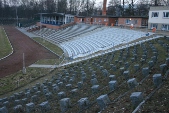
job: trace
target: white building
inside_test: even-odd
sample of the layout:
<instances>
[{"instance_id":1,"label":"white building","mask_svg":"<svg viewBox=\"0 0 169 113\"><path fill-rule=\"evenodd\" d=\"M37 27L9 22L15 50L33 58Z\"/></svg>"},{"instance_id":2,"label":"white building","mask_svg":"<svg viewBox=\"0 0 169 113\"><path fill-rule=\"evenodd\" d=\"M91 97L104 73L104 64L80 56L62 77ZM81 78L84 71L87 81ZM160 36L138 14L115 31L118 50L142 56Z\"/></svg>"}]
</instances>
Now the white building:
<instances>
[{"instance_id":1,"label":"white building","mask_svg":"<svg viewBox=\"0 0 169 113\"><path fill-rule=\"evenodd\" d=\"M169 6L153 6L155 7L150 7L149 15L148 26L149 29L153 29L154 27L158 30L165 30L169 31Z\"/></svg>"}]
</instances>

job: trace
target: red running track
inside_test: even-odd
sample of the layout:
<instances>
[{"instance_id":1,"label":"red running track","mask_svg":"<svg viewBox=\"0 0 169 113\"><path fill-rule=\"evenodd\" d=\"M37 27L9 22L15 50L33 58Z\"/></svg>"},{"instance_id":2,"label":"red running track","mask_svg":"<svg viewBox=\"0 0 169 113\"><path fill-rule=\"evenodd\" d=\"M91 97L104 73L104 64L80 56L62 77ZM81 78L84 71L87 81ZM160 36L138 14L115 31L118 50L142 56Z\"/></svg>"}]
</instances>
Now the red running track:
<instances>
[{"instance_id":1,"label":"red running track","mask_svg":"<svg viewBox=\"0 0 169 113\"><path fill-rule=\"evenodd\" d=\"M37 43L21 32L13 26L4 26L4 28L12 45L14 50L13 54L6 58L2 60L0 60L0 77L3 77L14 73L22 69L23 63L23 52L25 55L25 65L28 66L32 64L38 60L43 59L58 58L58 56L57 56L48 50L44 48L44 47Z\"/></svg>"}]
</instances>

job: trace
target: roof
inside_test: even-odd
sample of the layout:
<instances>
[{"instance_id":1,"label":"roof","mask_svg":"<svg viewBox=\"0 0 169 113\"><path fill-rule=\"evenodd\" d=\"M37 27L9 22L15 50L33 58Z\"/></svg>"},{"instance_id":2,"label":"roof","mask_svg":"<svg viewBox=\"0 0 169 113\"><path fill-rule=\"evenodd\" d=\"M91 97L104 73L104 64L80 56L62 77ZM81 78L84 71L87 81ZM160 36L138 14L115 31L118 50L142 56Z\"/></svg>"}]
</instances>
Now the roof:
<instances>
[{"instance_id":1,"label":"roof","mask_svg":"<svg viewBox=\"0 0 169 113\"><path fill-rule=\"evenodd\" d=\"M54 13L38 13L39 15L43 14L41 15L48 16L62 16L69 15L74 16L74 15L62 13L52 12Z\"/></svg>"},{"instance_id":2,"label":"roof","mask_svg":"<svg viewBox=\"0 0 169 113\"><path fill-rule=\"evenodd\" d=\"M169 6L151 6L150 9L150 11L161 10L169 10Z\"/></svg>"},{"instance_id":3,"label":"roof","mask_svg":"<svg viewBox=\"0 0 169 113\"><path fill-rule=\"evenodd\" d=\"M117 18L148 18L148 16L120 16Z\"/></svg>"}]
</instances>

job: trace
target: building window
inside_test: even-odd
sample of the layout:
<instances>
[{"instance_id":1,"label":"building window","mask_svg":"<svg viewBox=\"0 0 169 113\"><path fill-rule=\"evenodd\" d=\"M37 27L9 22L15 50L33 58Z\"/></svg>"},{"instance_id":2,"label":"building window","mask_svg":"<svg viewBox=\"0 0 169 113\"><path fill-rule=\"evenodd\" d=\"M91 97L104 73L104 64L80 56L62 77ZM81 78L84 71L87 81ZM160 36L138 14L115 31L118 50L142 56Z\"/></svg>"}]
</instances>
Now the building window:
<instances>
[{"instance_id":1,"label":"building window","mask_svg":"<svg viewBox=\"0 0 169 113\"><path fill-rule=\"evenodd\" d=\"M159 13L160 12L152 12L152 17L158 17Z\"/></svg>"},{"instance_id":2,"label":"building window","mask_svg":"<svg viewBox=\"0 0 169 113\"><path fill-rule=\"evenodd\" d=\"M97 20L98 19L94 18L94 22L97 22Z\"/></svg>"},{"instance_id":3,"label":"building window","mask_svg":"<svg viewBox=\"0 0 169 113\"><path fill-rule=\"evenodd\" d=\"M168 18L169 18L169 12L163 12L163 17Z\"/></svg>"},{"instance_id":4,"label":"building window","mask_svg":"<svg viewBox=\"0 0 169 113\"><path fill-rule=\"evenodd\" d=\"M165 24L162 25L162 30L166 30L169 31L169 25Z\"/></svg>"},{"instance_id":5,"label":"building window","mask_svg":"<svg viewBox=\"0 0 169 113\"><path fill-rule=\"evenodd\" d=\"M101 19L99 19L99 22L101 22Z\"/></svg>"},{"instance_id":6,"label":"building window","mask_svg":"<svg viewBox=\"0 0 169 113\"><path fill-rule=\"evenodd\" d=\"M135 19L133 24L137 24L137 19L136 21Z\"/></svg>"},{"instance_id":7,"label":"building window","mask_svg":"<svg viewBox=\"0 0 169 113\"><path fill-rule=\"evenodd\" d=\"M105 17L104 19L105 23L107 20Z\"/></svg>"},{"instance_id":8,"label":"building window","mask_svg":"<svg viewBox=\"0 0 169 113\"><path fill-rule=\"evenodd\" d=\"M126 19L126 24L131 24L131 20L130 19Z\"/></svg>"},{"instance_id":9,"label":"building window","mask_svg":"<svg viewBox=\"0 0 169 113\"><path fill-rule=\"evenodd\" d=\"M151 29L156 28L157 30L158 24L151 24Z\"/></svg>"}]
</instances>

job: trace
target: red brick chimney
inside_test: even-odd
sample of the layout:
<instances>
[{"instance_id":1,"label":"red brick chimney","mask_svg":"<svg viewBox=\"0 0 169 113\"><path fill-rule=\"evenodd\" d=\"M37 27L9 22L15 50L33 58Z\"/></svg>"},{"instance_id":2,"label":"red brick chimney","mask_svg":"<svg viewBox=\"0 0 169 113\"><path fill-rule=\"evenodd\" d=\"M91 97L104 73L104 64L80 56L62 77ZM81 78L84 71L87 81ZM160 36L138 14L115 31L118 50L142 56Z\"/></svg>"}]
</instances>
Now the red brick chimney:
<instances>
[{"instance_id":1,"label":"red brick chimney","mask_svg":"<svg viewBox=\"0 0 169 113\"><path fill-rule=\"evenodd\" d=\"M104 0L103 3L102 15L105 16L106 14L106 8L107 0Z\"/></svg>"}]
</instances>

